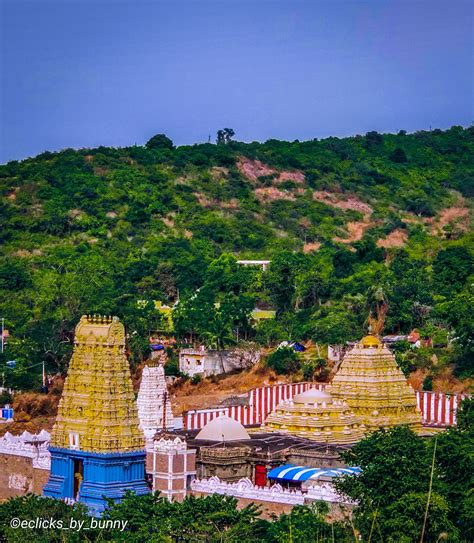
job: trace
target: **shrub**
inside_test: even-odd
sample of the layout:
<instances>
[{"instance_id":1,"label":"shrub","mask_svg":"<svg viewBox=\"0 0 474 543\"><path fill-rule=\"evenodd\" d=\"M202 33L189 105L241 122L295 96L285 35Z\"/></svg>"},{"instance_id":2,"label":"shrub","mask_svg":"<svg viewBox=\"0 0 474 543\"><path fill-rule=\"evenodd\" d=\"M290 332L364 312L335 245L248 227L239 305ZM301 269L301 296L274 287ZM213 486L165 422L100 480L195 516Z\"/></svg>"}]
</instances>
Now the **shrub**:
<instances>
[{"instance_id":1,"label":"shrub","mask_svg":"<svg viewBox=\"0 0 474 543\"><path fill-rule=\"evenodd\" d=\"M202 376L199 374L195 374L191 379L191 383L194 385L198 385L202 380Z\"/></svg>"},{"instance_id":2,"label":"shrub","mask_svg":"<svg viewBox=\"0 0 474 543\"><path fill-rule=\"evenodd\" d=\"M291 374L297 372L301 367L301 362L296 352L292 348L282 347L277 349L272 353L269 356L267 360L267 365L277 373L280 374Z\"/></svg>"},{"instance_id":3,"label":"shrub","mask_svg":"<svg viewBox=\"0 0 474 543\"><path fill-rule=\"evenodd\" d=\"M422 388L425 391L432 391L433 389L433 377L430 375L429 375L425 377L423 381Z\"/></svg>"}]
</instances>

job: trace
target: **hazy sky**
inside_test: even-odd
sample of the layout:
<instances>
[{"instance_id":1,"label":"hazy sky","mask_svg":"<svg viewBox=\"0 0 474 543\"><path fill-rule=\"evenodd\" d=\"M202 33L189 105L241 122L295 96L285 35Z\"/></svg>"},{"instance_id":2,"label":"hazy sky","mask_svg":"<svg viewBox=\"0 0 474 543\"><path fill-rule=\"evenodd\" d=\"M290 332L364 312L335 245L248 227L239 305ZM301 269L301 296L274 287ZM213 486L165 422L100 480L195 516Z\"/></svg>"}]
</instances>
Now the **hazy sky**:
<instances>
[{"instance_id":1,"label":"hazy sky","mask_svg":"<svg viewBox=\"0 0 474 543\"><path fill-rule=\"evenodd\" d=\"M81 0L1 0L1 119L0 163L66 147L119 146L142 144L155 133L166 133L177 145L205 141L221 127L233 127L239 140L248 141L275 138L290 140L364 133L370 130L389 131L445 128L455 124L470 125L474 120L473 2L460 0L438 1L239 0Z\"/></svg>"}]
</instances>

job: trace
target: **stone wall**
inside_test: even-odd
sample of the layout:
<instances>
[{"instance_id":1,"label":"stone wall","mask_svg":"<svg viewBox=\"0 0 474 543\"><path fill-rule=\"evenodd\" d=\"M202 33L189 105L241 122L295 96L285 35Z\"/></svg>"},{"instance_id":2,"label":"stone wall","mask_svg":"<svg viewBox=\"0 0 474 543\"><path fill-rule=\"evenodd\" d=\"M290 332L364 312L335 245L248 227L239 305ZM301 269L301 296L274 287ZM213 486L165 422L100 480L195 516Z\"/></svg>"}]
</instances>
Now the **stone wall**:
<instances>
[{"instance_id":1,"label":"stone wall","mask_svg":"<svg viewBox=\"0 0 474 543\"><path fill-rule=\"evenodd\" d=\"M219 494L233 496L239 499L249 500L251 502L265 502L283 504L290 506L301 505L315 501L323 501L340 504L345 503L342 497L337 494L331 483L322 483L311 486L304 491L297 489L285 489L279 484L275 484L269 487L259 487L254 485L250 479L246 478L242 479L235 483L222 482L218 477L212 477L208 479L195 479L191 484L191 488L194 493L203 494Z\"/></svg>"},{"instance_id":2,"label":"stone wall","mask_svg":"<svg viewBox=\"0 0 474 543\"><path fill-rule=\"evenodd\" d=\"M49 470L34 468L32 459L24 456L19 456L10 454L0 453L0 500L23 495L29 492L40 494L49 477Z\"/></svg>"},{"instance_id":3,"label":"stone wall","mask_svg":"<svg viewBox=\"0 0 474 543\"><path fill-rule=\"evenodd\" d=\"M0 499L6 499L32 492L36 494L41 494L44 485L48 479L50 467L50 455L48 449L50 434L44 430L34 435L25 431L21 436L14 436L8 432L0 438Z\"/></svg>"}]
</instances>

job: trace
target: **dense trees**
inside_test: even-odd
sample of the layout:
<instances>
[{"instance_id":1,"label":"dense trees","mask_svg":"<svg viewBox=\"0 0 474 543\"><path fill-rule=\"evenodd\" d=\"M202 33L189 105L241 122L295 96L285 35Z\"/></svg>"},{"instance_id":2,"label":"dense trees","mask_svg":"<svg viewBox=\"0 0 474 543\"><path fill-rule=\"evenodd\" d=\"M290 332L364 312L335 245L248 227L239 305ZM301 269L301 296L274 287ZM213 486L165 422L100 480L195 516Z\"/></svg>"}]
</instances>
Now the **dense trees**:
<instances>
[{"instance_id":1,"label":"dense trees","mask_svg":"<svg viewBox=\"0 0 474 543\"><path fill-rule=\"evenodd\" d=\"M174 146L172 140L164 134L157 134L148 140L145 146L147 149L164 150L168 149L171 150Z\"/></svg>"},{"instance_id":2,"label":"dense trees","mask_svg":"<svg viewBox=\"0 0 474 543\"><path fill-rule=\"evenodd\" d=\"M364 439L343 455L347 462L361 467L362 471L359 476L345 476L335 483L339 491L357 502L355 513L355 523L364 540L372 538L390 542L410 542L420 541L421 534L424 529L424 541L433 543L440 540L457 541L471 541L474 531L474 517L472 511L472 493L474 466L473 400L465 400L459 413L460 425L427 440L418 436L405 427L375 432Z\"/></svg>"},{"instance_id":3,"label":"dense trees","mask_svg":"<svg viewBox=\"0 0 474 543\"><path fill-rule=\"evenodd\" d=\"M64 371L69 358L74 325L82 313L115 313L127 323L132 360L138 361L147 354L146 340L148 332L159 326L159 314L153 311L154 299L176 306L176 331L180 336L192 331L211 345L228 345L242 336L273 344L287 339L337 343L358 338L369 315L385 326L384 332L408 332L415 326L430 334L439 330L455 339L453 358L463 376L472 373L471 321L472 239L465 210L470 206L454 189L469 197L469 180L474 178L474 130L455 127L449 130L395 135L370 132L365 136L294 142L276 141L246 144L231 140L234 131L222 131L223 145L203 144L175 148L167 136L159 133L141 147L66 150L0 166L0 190L1 194L0 311L11 334L6 352L0 356L0 372L14 386L28 387L39 382L38 374L24 369L45 360L49 371ZM254 306L277 309L277 320L250 327L249 313ZM235 257L272 259L267 272L235 265ZM382 247L380 242L392 234L406 240L403 248ZM7 360L17 360L16 369L5 366ZM461 217L444 223L456 211ZM403 163L400 149L410 158Z\"/></svg>"},{"instance_id":4,"label":"dense trees","mask_svg":"<svg viewBox=\"0 0 474 543\"><path fill-rule=\"evenodd\" d=\"M22 543L29 540L40 543L53 542L77 543L86 541L97 543L106 541L133 543L151 542L162 543L177 541L184 543L282 543L290 541L310 541L314 539L323 542L337 541L342 543L353 541L353 534L343 521L330 523L325 519L329 509L324 503L295 507L290 514L284 514L269 521L260 517L260 508L253 504L238 509L236 498L215 495L199 498L191 496L180 502L170 502L156 493L138 497L130 493L120 504L111 504L101 520L106 521L118 521L121 527L126 520L125 529L101 528L90 529L91 521L82 505L69 506L60 501L31 495L12 499L0 505L0 538L9 543ZM53 527L10 528L11 518L23 520L36 519L54 520ZM61 529L58 524L59 520L67 527L72 529Z\"/></svg>"}]
</instances>

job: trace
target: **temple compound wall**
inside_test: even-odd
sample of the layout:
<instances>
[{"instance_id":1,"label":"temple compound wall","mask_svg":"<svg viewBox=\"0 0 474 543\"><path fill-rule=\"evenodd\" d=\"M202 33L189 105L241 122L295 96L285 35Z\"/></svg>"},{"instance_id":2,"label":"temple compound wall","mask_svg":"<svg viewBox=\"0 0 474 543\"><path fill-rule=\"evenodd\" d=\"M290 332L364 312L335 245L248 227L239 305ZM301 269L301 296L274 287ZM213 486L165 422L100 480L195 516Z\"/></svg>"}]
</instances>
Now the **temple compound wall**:
<instances>
[{"instance_id":1,"label":"temple compound wall","mask_svg":"<svg viewBox=\"0 0 474 543\"><path fill-rule=\"evenodd\" d=\"M49 440L49 433L43 430L40 434L33 435L26 431L21 436L14 436L7 432L0 440L0 500L23 495L30 492L37 494L41 494L43 488L48 479L50 467L50 456L47 447Z\"/></svg>"},{"instance_id":2,"label":"temple compound wall","mask_svg":"<svg viewBox=\"0 0 474 543\"><path fill-rule=\"evenodd\" d=\"M191 484L191 490L194 495L199 496L218 494L234 497L238 499L240 509L251 503L256 503L262 507L263 516L269 516L273 514L288 513L296 505L307 505L316 501L326 501L330 506L332 511L337 511L342 506L351 508L353 504L344 500L341 496L336 493L333 486L329 483L312 486L304 490L296 489L285 489L279 484L265 487L255 486L249 478L243 478L234 483L222 481L217 477L212 477L208 479L195 479Z\"/></svg>"}]
</instances>

